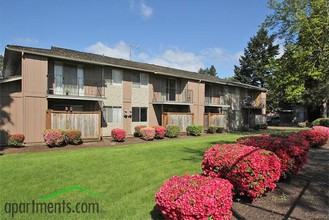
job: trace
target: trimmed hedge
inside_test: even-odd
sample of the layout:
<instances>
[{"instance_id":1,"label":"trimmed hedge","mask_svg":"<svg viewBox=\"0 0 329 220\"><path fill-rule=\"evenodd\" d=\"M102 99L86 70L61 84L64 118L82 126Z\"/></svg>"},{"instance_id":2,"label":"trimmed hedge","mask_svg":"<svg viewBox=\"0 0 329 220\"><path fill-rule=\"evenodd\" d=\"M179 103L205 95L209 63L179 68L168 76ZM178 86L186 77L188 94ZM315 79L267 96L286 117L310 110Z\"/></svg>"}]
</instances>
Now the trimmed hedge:
<instances>
[{"instance_id":1,"label":"trimmed hedge","mask_svg":"<svg viewBox=\"0 0 329 220\"><path fill-rule=\"evenodd\" d=\"M311 129L313 130L308 130L300 131L293 135L291 136L293 136L305 139L309 144L310 147L312 148L316 148L321 146L325 144L328 140L328 136L326 132L322 130L321 130Z\"/></svg>"},{"instance_id":2,"label":"trimmed hedge","mask_svg":"<svg viewBox=\"0 0 329 220\"><path fill-rule=\"evenodd\" d=\"M223 179L207 177L199 174L195 175L187 175L187 174L181 177L175 176L166 181L155 195L156 205L166 219L180 220L183 219L229 219L232 215L231 209L233 201L232 200L232 184L228 181Z\"/></svg>"},{"instance_id":3,"label":"trimmed hedge","mask_svg":"<svg viewBox=\"0 0 329 220\"><path fill-rule=\"evenodd\" d=\"M135 130L134 136L137 137L142 137L142 134L140 130L143 128L148 127L145 125L137 125L139 126L135 126L134 130Z\"/></svg>"},{"instance_id":4,"label":"trimmed hedge","mask_svg":"<svg viewBox=\"0 0 329 220\"><path fill-rule=\"evenodd\" d=\"M59 129L48 129L44 132L43 136L47 146L52 147L56 147L63 146L65 143L66 145L66 134L63 130Z\"/></svg>"},{"instance_id":5,"label":"trimmed hedge","mask_svg":"<svg viewBox=\"0 0 329 220\"><path fill-rule=\"evenodd\" d=\"M275 182L279 181L280 175L280 168L281 166L279 158L272 152L262 149L256 148L252 146L246 146L238 144L225 144L221 145L217 144L212 147L205 152L202 163L202 167L204 175L223 178L228 180L233 184L235 192L241 195L245 195L254 200L254 199L263 195L269 190L273 191L276 186Z\"/></svg>"},{"instance_id":6,"label":"trimmed hedge","mask_svg":"<svg viewBox=\"0 0 329 220\"><path fill-rule=\"evenodd\" d=\"M114 140L119 142L123 142L126 136L126 131L124 129L116 128L114 129L113 130L112 128L111 135Z\"/></svg>"},{"instance_id":7,"label":"trimmed hedge","mask_svg":"<svg viewBox=\"0 0 329 220\"><path fill-rule=\"evenodd\" d=\"M165 136L170 137L168 138L173 138L178 137L178 136L180 133L180 127L176 125L167 125L166 128L167 130Z\"/></svg>"},{"instance_id":8,"label":"trimmed hedge","mask_svg":"<svg viewBox=\"0 0 329 220\"><path fill-rule=\"evenodd\" d=\"M191 126L187 126L186 131L187 131L187 135L198 136L200 136L203 132L203 126L201 125L189 125Z\"/></svg>"},{"instance_id":9,"label":"trimmed hedge","mask_svg":"<svg viewBox=\"0 0 329 220\"><path fill-rule=\"evenodd\" d=\"M142 135L142 139L147 140L153 140L155 136L155 128L149 127L143 127L145 128L141 128L140 131Z\"/></svg>"},{"instance_id":10,"label":"trimmed hedge","mask_svg":"<svg viewBox=\"0 0 329 220\"><path fill-rule=\"evenodd\" d=\"M9 136L7 141L7 145L12 146L22 146L25 139L25 136L22 134L12 134L10 135Z\"/></svg>"},{"instance_id":11,"label":"trimmed hedge","mask_svg":"<svg viewBox=\"0 0 329 220\"><path fill-rule=\"evenodd\" d=\"M66 143L71 144L78 145L76 144L81 144L82 142L81 135L81 131L77 130L68 130L64 131L66 134Z\"/></svg>"},{"instance_id":12,"label":"trimmed hedge","mask_svg":"<svg viewBox=\"0 0 329 220\"><path fill-rule=\"evenodd\" d=\"M286 178L292 174L296 174L300 171L307 161L307 156L309 149L309 145L307 141L305 141L303 137L291 135L288 137L273 137L267 134L257 136L252 136L240 138L237 140L240 144L252 146L274 152L280 159L281 165L281 177Z\"/></svg>"},{"instance_id":13,"label":"trimmed hedge","mask_svg":"<svg viewBox=\"0 0 329 220\"><path fill-rule=\"evenodd\" d=\"M329 127L329 118L319 118L317 119L312 122L312 126L322 126Z\"/></svg>"},{"instance_id":14,"label":"trimmed hedge","mask_svg":"<svg viewBox=\"0 0 329 220\"><path fill-rule=\"evenodd\" d=\"M155 128L155 138L158 139L163 139L166 133L167 129L165 127L161 126L157 126L153 128Z\"/></svg>"}]
</instances>

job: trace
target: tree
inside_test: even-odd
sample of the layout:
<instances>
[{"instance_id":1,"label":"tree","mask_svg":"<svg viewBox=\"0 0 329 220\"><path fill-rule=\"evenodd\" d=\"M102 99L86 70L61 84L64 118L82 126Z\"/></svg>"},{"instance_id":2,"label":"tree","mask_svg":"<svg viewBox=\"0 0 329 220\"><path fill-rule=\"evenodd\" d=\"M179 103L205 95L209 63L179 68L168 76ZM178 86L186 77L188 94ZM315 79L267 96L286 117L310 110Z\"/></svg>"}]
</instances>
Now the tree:
<instances>
[{"instance_id":1,"label":"tree","mask_svg":"<svg viewBox=\"0 0 329 220\"><path fill-rule=\"evenodd\" d=\"M217 74L216 67L215 69L214 65L211 65L210 69L208 68L204 69L200 68L198 72L200 74L206 74L214 76L218 75Z\"/></svg>"},{"instance_id":2,"label":"tree","mask_svg":"<svg viewBox=\"0 0 329 220\"><path fill-rule=\"evenodd\" d=\"M278 54L279 46L274 44L274 35L268 36L268 31L264 28L260 28L256 35L257 36L252 37L248 43L247 48L244 49L244 54L239 60L240 66L234 66L234 70L235 74L234 77L237 81L248 84L261 87L268 87L267 79L273 71L272 64L275 58Z\"/></svg>"},{"instance_id":3,"label":"tree","mask_svg":"<svg viewBox=\"0 0 329 220\"><path fill-rule=\"evenodd\" d=\"M0 55L0 79L2 77L3 69L3 62L4 58L3 55Z\"/></svg>"},{"instance_id":4,"label":"tree","mask_svg":"<svg viewBox=\"0 0 329 220\"><path fill-rule=\"evenodd\" d=\"M329 4L327 0L285 0L281 1L273 0L269 0L269 6L274 12L266 18L264 25L275 33L277 37L284 40L286 50L283 56L278 61L278 66L275 75L279 83L275 89L280 92L286 101L296 104L301 104L309 107L321 109L321 113L322 117L327 117L328 113L329 79Z\"/></svg>"}]
</instances>

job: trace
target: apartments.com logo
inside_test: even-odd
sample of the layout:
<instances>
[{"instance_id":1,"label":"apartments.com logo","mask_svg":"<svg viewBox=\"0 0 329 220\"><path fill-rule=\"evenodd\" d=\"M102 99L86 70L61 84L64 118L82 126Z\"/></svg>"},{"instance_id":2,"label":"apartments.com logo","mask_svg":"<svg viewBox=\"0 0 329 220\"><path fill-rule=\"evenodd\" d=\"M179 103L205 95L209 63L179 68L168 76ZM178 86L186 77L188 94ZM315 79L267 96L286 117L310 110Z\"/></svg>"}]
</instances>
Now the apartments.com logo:
<instances>
[{"instance_id":1,"label":"apartments.com logo","mask_svg":"<svg viewBox=\"0 0 329 220\"><path fill-rule=\"evenodd\" d=\"M111 200L107 197L93 192L77 185L74 185L67 187L54 192L43 196L35 200L28 202L6 202L4 206L4 213L9 214L13 217L18 214L68 214L79 213L77 214L84 213L93 213L98 214L100 211L99 203L95 202L88 202L90 203L82 202L73 203L63 200L60 202L48 202L46 201L61 195L73 191L79 191L88 194L93 197L101 198L107 200Z\"/></svg>"}]
</instances>

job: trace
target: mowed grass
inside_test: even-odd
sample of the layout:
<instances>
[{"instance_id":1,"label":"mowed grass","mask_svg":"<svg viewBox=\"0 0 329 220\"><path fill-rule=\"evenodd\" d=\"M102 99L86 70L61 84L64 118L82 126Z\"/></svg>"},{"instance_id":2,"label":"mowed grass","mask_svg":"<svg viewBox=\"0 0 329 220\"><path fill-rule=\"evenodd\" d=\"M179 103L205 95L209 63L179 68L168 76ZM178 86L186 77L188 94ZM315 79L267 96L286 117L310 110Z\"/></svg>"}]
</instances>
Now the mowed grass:
<instances>
[{"instance_id":1,"label":"mowed grass","mask_svg":"<svg viewBox=\"0 0 329 220\"><path fill-rule=\"evenodd\" d=\"M16 213L14 219L148 219L157 218L159 214L154 207L155 203L154 197L156 192L167 179L175 175L192 174L201 173L201 162L205 150L217 143L233 143L242 134L219 134L200 137L179 138L167 141L145 142L146 143L116 147L107 147L53 152L18 154L0 156L1 219L11 218L11 214L5 213L11 211L5 203L13 203L44 202L37 199L41 197L70 186L77 185L107 198L104 198L76 190L64 193L46 201L56 203L69 202L73 204L94 202L99 204L99 213L71 213L67 214L59 213L36 214L29 210L28 214ZM22 210L27 208L22 206Z\"/></svg>"}]
</instances>

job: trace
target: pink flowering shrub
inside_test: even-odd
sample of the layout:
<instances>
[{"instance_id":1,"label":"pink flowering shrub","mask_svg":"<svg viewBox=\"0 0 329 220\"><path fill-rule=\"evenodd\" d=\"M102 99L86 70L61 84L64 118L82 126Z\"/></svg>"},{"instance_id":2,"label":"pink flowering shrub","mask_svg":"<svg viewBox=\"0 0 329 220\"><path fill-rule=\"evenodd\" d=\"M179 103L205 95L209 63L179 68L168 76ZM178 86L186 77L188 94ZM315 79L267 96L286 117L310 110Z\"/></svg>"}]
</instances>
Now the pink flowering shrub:
<instances>
[{"instance_id":1,"label":"pink flowering shrub","mask_svg":"<svg viewBox=\"0 0 329 220\"><path fill-rule=\"evenodd\" d=\"M166 133L167 129L165 127L161 126L157 126L153 128L155 128L155 138L158 139L163 139Z\"/></svg>"},{"instance_id":2,"label":"pink flowering shrub","mask_svg":"<svg viewBox=\"0 0 329 220\"><path fill-rule=\"evenodd\" d=\"M78 144L82 143L81 136L81 131L77 130L67 130L65 131L66 135L66 142L69 144Z\"/></svg>"},{"instance_id":3,"label":"pink flowering shrub","mask_svg":"<svg viewBox=\"0 0 329 220\"><path fill-rule=\"evenodd\" d=\"M309 144L310 147L313 148L319 147L323 145L325 145L328 140L328 137L327 132L322 129L321 130L317 129L311 129L313 130L308 130L300 131L295 134L295 136L300 136L300 137L305 139Z\"/></svg>"},{"instance_id":4,"label":"pink flowering shrub","mask_svg":"<svg viewBox=\"0 0 329 220\"><path fill-rule=\"evenodd\" d=\"M276 186L275 182L279 181L280 175L280 166L281 166L279 158L272 152L250 146L246 146L238 144L225 144L221 145L217 144L212 147L205 152L202 163L203 174L212 177L220 177L228 180L233 184L235 192L249 197L254 200L254 199L263 195L269 190L273 191Z\"/></svg>"},{"instance_id":5,"label":"pink flowering shrub","mask_svg":"<svg viewBox=\"0 0 329 220\"><path fill-rule=\"evenodd\" d=\"M114 140L119 142L123 142L126 136L126 134L125 130L118 128L114 128L116 129L112 129L111 132L111 136Z\"/></svg>"},{"instance_id":6,"label":"pink flowering shrub","mask_svg":"<svg viewBox=\"0 0 329 220\"><path fill-rule=\"evenodd\" d=\"M291 135L287 137L273 137L267 134L259 136L252 136L240 138L237 140L240 144L252 146L263 149L268 150L273 152L279 157L281 165L281 177L286 178L292 174L296 174L300 171L307 161L307 157L309 149L309 144L302 138L298 136Z\"/></svg>"},{"instance_id":7,"label":"pink flowering shrub","mask_svg":"<svg viewBox=\"0 0 329 220\"><path fill-rule=\"evenodd\" d=\"M135 130L134 136L138 137L142 137L142 134L140 130L143 128L148 127L145 125L138 125L140 126L135 126L134 130Z\"/></svg>"},{"instance_id":8,"label":"pink flowering shrub","mask_svg":"<svg viewBox=\"0 0 329 220\"><path fill-rule=\"evenodd\" d=\"M155 195L156 205L166 219L181 220L204 219L229 219L232 215L231 209L233 201L232 200L232 184L228 181L223 179L207 177L199 174L197 175L193 175L175 176L166 181Z\"/></svg>"},{"instance_id":9,"label":"pink flowering shrub","mask_svg":"<svg viewBox=\"0 0 329 220\"><path fill-rule=\"evenodd\" d=\"M327 134L328 138L329 136L329 127L321 126L313 126L312 129L314 130L318 130L322 131Z\"/></svg>"},{"instance_id":10,"label":"pink flowering shrub","mask_svg":"<svg viewBox=\"0 0 329 220\"><path fill-rule=\"evenodd\" d=\"M145 128L141 128L140 131L142 135L142 139L147 140L153 140L155 136L155 128L149 127L143 127Z\"/></svg>"},{"instance_id":11,"label":"pink flowering shrub","mask_svg":"<svg viewBox=\"0 0 329 220\"><path fill-rule=\"evenodd\" d=\"M52 147L58 147L64 145L66 140L66 136L65 132L59 129L48 129L43 133L44 140L47 146Z\"/></svg>"},{"instance_id":12,"label":"pink flowering shrub","mask_svg":"<svg viewBox=\"0 0 329 220\"><path fill-rule=\"evenodd\" d=\"M25 136L22 134L11 134L13 135L9 135L7 142L8 145L11 146L22 146L23 142L24 142Z\"/></svg>"}]
</instances>

